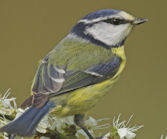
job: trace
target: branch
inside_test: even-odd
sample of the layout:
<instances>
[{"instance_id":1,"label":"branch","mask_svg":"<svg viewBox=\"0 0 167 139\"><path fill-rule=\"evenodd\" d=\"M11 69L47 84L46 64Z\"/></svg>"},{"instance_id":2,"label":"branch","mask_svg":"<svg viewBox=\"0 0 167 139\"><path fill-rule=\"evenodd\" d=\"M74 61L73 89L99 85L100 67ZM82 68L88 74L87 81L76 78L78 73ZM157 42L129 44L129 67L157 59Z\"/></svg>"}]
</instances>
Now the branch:
<instances>
[{"instance_id":1,"label":"branch","mask_svg":"<svg viewBox=\"0 0 167 139\"><path fill-rule=\"evenodd\" d=\"M86 137L87 139L87 136L80 128L76 127L73 121L73 116L71 116L64 118L59 118L52 114L47 114L41 121L38 126L36 130L36 132L33 138L36 139L41 139L44 137L50 139L56 139L54 138L61 139L67 139L69 138L76 139L82 136ZM132 115L127 121L125 120L120 122L120 113L119 115L116 119L116 117L113 118L113 124L105 123L110 118L99 119L97 120L92 117L88 117L88 118L85 122L86 127L88 128L90 133L95 136L95 133L98 129L98 134L101 130L106 129L107 129L110 131L103 136L97 139L115 139L115 137L121 139L131 139L135 138L136 134L135 133L136 131L143 127L144 126L137 126L129 127L129 122L131 121L132 117ZM9 90L0 98L0 127L1 127L7 124L22 114L25 110L22 109L17 107L14 97L9 98L10 93ZM5 139L9 138L9 135L5 133L0 133L0 138L5 138Z\"/></svg>"}]
</instances>

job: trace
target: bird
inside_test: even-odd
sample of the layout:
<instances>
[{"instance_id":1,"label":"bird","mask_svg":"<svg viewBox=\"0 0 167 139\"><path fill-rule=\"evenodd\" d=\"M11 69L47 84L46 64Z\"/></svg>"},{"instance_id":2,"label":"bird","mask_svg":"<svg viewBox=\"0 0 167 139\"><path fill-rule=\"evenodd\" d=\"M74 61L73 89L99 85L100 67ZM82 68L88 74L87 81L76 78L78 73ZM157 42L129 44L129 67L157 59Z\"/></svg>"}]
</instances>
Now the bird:
<instances>
[{"instance_id":1,"label":"bird","mask_svg":"<svg viewBox=\"0 0 167 139\"><path fill-rule=\"evenodd\" d=\"M65 37L41 60L32 83L31 92L31 96L26 99L21 106L23 108L28 108L20 117L0 128L0 132L6 132L12 135L23 136L29 137L34 135L36 127L44 116L49 113L53 113L59 117L63 117L73 115L75 124L81 128L87 135L91 139L95 139L89 132L84 123L86 112L97 104L107 93L111 92L112 85L118 80L126 64L126 57L124 47L124 43L128 36L135 26L143 23L148 20L145 18L138 18L122 10L106 9L102 9L88 14L82 18L76 23Z\"/></svg>"}]
</instances>

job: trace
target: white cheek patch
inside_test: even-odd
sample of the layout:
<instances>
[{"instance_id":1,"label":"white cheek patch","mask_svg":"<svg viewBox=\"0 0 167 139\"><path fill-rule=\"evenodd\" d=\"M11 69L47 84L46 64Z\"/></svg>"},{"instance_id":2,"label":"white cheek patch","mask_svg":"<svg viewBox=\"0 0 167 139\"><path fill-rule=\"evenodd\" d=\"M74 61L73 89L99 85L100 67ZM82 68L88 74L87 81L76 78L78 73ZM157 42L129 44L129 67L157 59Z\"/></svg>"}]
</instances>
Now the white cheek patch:
<instances>
[{"instance_id":1,"label":"white cheek patch","mask_svg":"<svg viewBox=\"0 0 167 139\"><path fill-rule=\"evenodd\" d=\"M86 34L90 34L91 35L96 39L110 46L115 45L122 41L129 33L131 29L130 30L130 25L128 24L117 25L113 25L108 23L102 22L96 24L91 27L87 28L84 33Z\"/></svg>"}]
</instances>

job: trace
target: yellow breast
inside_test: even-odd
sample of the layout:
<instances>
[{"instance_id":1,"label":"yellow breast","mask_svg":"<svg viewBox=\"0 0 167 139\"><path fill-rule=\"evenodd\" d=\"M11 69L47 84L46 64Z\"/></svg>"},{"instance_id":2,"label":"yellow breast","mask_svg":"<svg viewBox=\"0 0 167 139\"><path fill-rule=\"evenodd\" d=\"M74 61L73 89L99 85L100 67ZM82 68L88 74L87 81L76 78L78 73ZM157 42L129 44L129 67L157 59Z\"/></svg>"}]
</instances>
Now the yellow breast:
<instances>
[{"instance_id":1,"label":"yellow breast","mask_svg":"<svg viewBox=\"0 0 167 139\"><path fill-rule=\"evenodd\" d=\"M63 105L59 105L59 106L55 108L54 113L58 116L65 116L84 113L94 106L95 106L98 101L106 94L111 91L112 84L117 80L120 74L124 68L125 67L126 59L124 49L124 47L121 47L117 48L112 48L112 53L116 54L118 56L122 59L118 72L112 78L97 84L91 86L76 90L71 93L64 95L60 96L60 98L56 98L63 101L64 99L65 104Z\"/></svg>"}]
</instances>

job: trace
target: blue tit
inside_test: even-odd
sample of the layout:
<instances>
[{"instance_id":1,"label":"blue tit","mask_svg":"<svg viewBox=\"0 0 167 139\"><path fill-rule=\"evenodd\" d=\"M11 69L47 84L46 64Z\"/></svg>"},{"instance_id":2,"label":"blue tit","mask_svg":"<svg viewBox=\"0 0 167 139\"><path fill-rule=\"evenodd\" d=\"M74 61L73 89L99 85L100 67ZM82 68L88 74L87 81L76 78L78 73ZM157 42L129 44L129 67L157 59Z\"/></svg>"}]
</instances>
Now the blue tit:
<instances>
[{"instance_id":1,"label":"blue tit","mask_svg":"<svg viewBox=\"0 0 167 139\"><path fill-rule=\"evenodd\" d=\"M147 19L141 18L137 18L126 12L120 10L104 9L106 10L101 10L91 13L80 19L65 38L41 61L33 81L31 90L32 94L28 99L26 99L22 105L22 108L29 107L22 115L10 123L1 128L0 131L19 136L32 136L35 132L36 127L42 118L49 112L61 117L72 115L74 115L74 122L83 129L90 139L94 138L88 131L84 124L84 114L93 107L109 92L111 92L111 88L113 84L118 78L124 69L126 62L126 58L124 48L124 43L127 37L134 27L147 21Z\"/></svg>"}]
</instances>

